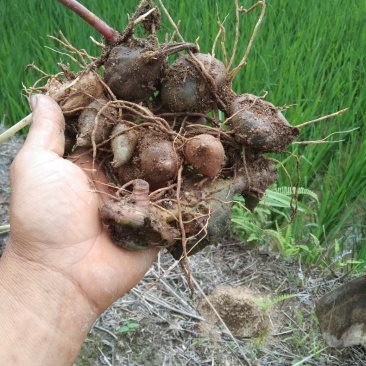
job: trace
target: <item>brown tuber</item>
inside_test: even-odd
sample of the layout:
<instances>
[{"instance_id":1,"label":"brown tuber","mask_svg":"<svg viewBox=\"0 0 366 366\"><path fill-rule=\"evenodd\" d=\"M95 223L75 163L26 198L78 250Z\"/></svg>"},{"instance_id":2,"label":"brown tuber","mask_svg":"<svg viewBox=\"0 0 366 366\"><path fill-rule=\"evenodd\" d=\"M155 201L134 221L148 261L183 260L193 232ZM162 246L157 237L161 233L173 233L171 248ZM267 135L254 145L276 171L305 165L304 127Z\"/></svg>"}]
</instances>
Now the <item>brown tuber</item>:
<instances>
[{"instance_id":1,"label":"brown tuber","mask_svg":"<svg viewBox=\"0 0 366 366\"><path fill-rule=\"evenodd\" d=\"M214 244L223 237L230 227L231 211L231 206L226 203L231 201L235 193L240 192L246 189L248 185L247 178L239 176L234 179L228 180L222 180L208 181L201 185L198 177L192 177L185 180L182 186L182 197L181 204L186 207L185 214L185 231L191 235L191 239L187 243L186 248L189 255L195 254L207 246ZM175 259L179 260L183 253L181 240L177 240L174 245L169 249ZM197 200L198 196L202 200ZM193 218L196 213L196 219Z\"/></svg>"},{"instance_id":2,"label":"brown tuber","mask_svg":"<svg viewBox=\"0 0 366 366\"><path fill-rule=\"evenodd\" d=\"M136 129L131 129L131 127L124 123L119 123L113 130L112 135L116 135L111 141L111 145L113 152L113 160L111 164L115 169L125 164L130 160L132 156L138 140L138 133Z\"/></svg>"},{"instance_id":3,"label":"brown tuber","mask_svg":"<svg viewBox=\"0 0 366 366\"><path fill-rule=\"evenodd\" d=\"M104 89L99 76L93 71L86 72L82 71L74 79L66 78L60 81L56 78L50 78L46 86L47 94L57 102L58 102L64 114L68 116L72 116L80 112L80 109L86 107L93 99L102 97Z\"/></svg>"},{"instance_id":4,"label":"brown tuber","mask_svg":"<svg viewBox=\"0 0 366 366\"><path fill-rule=\"evenodd\" d=\"M188 140L184 147L184 155L186 159L193 167L197 172L207 177L212 178L219 174L225 162L225 151L221 141L209 134L200 134Z\"/></svg>"},{"instance_id":5,"label":"brown tuber","mask_svg":"<svg viewBox=\"0 0 366 366\"><path fill-rule=\"evenodd\" d=\"M179 165L179 158L174 150L172 142L168 140L162 140L157 137L155 141L150 135L145 136L140 144L140 161L142 174L150 184L154 185L164 183L176 177Z\"/></svg>"},{"instance_id":6,"label":"brown tuber","mask_svg":"<svg viewBox=\"0 0 366 366\"><path fill-rule=\"evenodd\" d=\"M188 49L196 51L197 49L195 45L191 43L173 43L163 45L157 50L147 43L142 46L141 43L136 41L129 44L122 44L113 48L105 65L105 81L117 97L124 100L132 101L137 103L145 101L153 94L159 84L162 73L166 66L166 60L168 55Z\"/></svg>"},{"instance_id":7,"label":"brown tuber","mask_svg":"<svg viewBox=\"0 0 366 366\"><path fill-rule=\"evenodd\" d=\"M180 159L173 147L172 142L166 139L163 135L154 133L148 133L139 138L137 150L129 163L119 167L117 170L118 175L122 183L126 183L137 178L141 178L147 181L153 189L162 187L169 181L176 177L180 163Z\"/></svg>"},{"instance_id":8,"label":"brown tuber","mask_svg":"<svg viewBox=\"0 0 366 366\"><path fill-rule=\"evenodd\" d=\"M105 202L101 209L101 217L103 221L108 227L109 231L114 243L126 249L133 250L139 250L148 249L154 247L165 247L173 245L179 237L179 231L167 223L167 213L150 204L149 195L149 184L140 178L133 181L133 192L122 200L114 200Z\"/></svg>"},{"instance_id":9,"label":"brown tuber","mask_svg":"<svg viewBox=\"0 0 366 366\"><path fill-rule=\"evenodd\" d=\"M191 56L184 56L175 61L169 68L162 82L161 95L162 105L168 110L174 112L196 112L207 113L213 108L215 101L211 93L212 87L195 62ZM216 89L219 89L227 83L227 76L226 69L223 63L210 55L198 53L194 55L198 61L202 65L204 69L212 78Z\"/></svg>"},{"instance_id":10,"label":"brown tuber","mask_svg":"<svg viewBox=\"0 0 366 366\"><path fill-rule=\"evenodd\" d=\"M281 152L299 135L299 129L290 125L278 108L272 104L252 94L244 94L236 96L227 109L227 113L229 117L231 126L236 132L235 136L237 141L251 147L263 152Z\"/></svg>"}]
</instances>

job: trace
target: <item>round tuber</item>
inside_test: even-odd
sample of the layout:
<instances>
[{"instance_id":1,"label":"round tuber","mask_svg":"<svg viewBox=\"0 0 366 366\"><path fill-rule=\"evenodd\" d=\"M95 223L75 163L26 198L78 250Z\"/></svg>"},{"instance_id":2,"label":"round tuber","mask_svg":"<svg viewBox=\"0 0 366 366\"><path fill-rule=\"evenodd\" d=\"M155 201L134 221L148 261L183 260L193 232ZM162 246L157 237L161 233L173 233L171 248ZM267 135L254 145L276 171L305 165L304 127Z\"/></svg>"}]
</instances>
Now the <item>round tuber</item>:
<instances>
[{"instance_id":1,"label":"round tuber","mask_svg":"<svg viewBox=\"0 0 366 366\"><path fill-rule=\"evenodd\" d=\"M184 56L175 61L168 70L166 75L162 81L161 96L162 105L168 110L172 112L193 112L198 111L202 113L207 113L213 108L215 101L210 91L212 87L194 62L193 58L189 56ZM198 61L204 68L208 75L212 77L217 90L227 83L227 76L226 69L223 63L210 55L198 53L194 55Z\"/></svg>"},{"instance_id":2,"label":"round tuber","mask_svg":"<svg viewBox=\"0 0 366 366\"><path fill-rule=\"evenodd\" d=\"M141 42L132 42L129 44L122 44L113 48L105 65L105 80L108 85L116 96L121 99L136 102L142 102L147 100L153 93L156 89L163 71L166 66L166 60L168 55L187 49L197 50L196 46L191 43L174 43L162 45L158 50L154 49L150 44Z\"/></svg>"},{"instance_id":3,"label":"round tuber","mask_svg":"<svg viewBox=\"0 0 366 366\"><path fill-rule=\"evenodd\" d=\"M129 162L121 166L117 169L117 173L122 183L126 183L138 178L146 180L148 182L152 189L160 188L170 180L176 177L180 164L180 159L174 149L172 142L166 139L163 135L152 133L148 133L139 139L138 143L138 147L135 151L133 156Z\"/></svg>"},{"instance_id":4,"label":"round tuber","mask_svg":"<svg viewBox=\"0 0 366 366\"><path fill-rule=\"evenodd\" d=\"M207 177L212 178L219 174L225 162L225 150L220 140L209 134L200 134L188 140L184 147L184 154L186 159L194 168L197 172Z\"/></svg>"},{"instance_id":5,"label":"round tuber","mask_svg":"<svg viewBox=\"0 0 366 366\"><path fill-rule=\"evenodd\" d=\"M272 104L252 94L243 94L235 97L227 109L227 113L230 119L230 126L236 130L235 138L238 142L256 149L263 152L281 152L299 135L299 129L290 125L278 108Z\"/></svg>"}]
</instances>

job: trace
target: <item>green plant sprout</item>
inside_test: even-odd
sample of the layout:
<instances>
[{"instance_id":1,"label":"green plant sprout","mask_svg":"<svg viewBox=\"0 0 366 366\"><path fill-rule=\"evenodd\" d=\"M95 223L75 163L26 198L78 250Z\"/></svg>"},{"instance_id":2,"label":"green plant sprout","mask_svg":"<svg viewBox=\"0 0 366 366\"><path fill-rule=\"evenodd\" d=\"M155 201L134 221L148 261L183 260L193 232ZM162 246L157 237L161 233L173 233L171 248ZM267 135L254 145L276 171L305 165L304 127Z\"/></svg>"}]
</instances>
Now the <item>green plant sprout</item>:
<instances>
[{"instance_id":1,"label":"green plant sprout","mask_svg":"<svg viewBox=\"0 0 366 366\"><path fill-rule=\"evenodd\" d=\"M296 294L282 294L284 295L280 295L275 298L271 298L271 296L270 295L266 295L264 300L257 299L253 299L253 302L256 304L265 312L271 307L277 303L284 301L288 299L293 298L297 296Z\"/></svg>"},{"instance_id":2,"label":"green plant sprout","mask_svg":"<svg viewBox=\"0 0 366 366\"><path fill-rule=\"evenodd\" d=\"M138 326L139 328L139 323L129 321L127 318L123 321L125 321L125 324L121 326L117 329L117 333L120 333L129 334L132 330L137 328Z\"/></svg>"}]
</instances>

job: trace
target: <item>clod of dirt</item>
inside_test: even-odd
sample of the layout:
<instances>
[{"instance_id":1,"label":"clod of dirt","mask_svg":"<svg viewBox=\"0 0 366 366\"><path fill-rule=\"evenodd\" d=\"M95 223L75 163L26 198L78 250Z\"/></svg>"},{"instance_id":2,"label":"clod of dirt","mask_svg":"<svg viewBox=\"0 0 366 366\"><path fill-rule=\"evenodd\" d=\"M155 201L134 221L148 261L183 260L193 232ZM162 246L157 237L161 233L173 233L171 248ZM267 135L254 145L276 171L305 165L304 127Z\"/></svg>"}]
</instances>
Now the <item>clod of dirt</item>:
<instances>
[{"instance_id":1,"label":"clod of dirt","mask_svg":"<svg viewBox=\"0 0 366 366\"><path fill-rule=\"evenodd\" d=\"M137 103L145 101L153 94L157 87L162 73L166 67L166 60L168 55L188 49L197 51L196 45L189 43L177 43L165 44L156 50L149 43L140 41L140 42L133 41L128 44L122 44L113 48L105 65L105 81L116 96L120 99L136 102Z\"/></svg>"},{"instance_id":2,"label":"clod of dirt","mask_svg":"<svg viewBox=\"0 0 366 366\"><path fill-rule=\"evenodd\" d=\"M197 172L207 177L212 178L219 174L225 162L225 150L220 140L209 134L200 134L188 140L184 147L184 154L186 159L193 167Z\"/></svg>"},{"instance_id":3,"label":"clod of dirt","mask_svg":"<svg viewBox=\"0 0 366 366\"><path fill-rule=\"evenodd\" d=\"M206 73L212 78L215 90L221 88L227 81L226 77L227 75L226 69L223 63L208 54L195 53L196 62L191 56L185 56L178 59L171 65L162 81L161 95L161 99L163 107L172 112L196 112L207 113L213 108L215 101L210 91L214 88L210 84L207 78L200 69L200 64Z\"/></svg>"},{"instance_id":4,"label":"clod of dirt","mask_svg":"<svg viewBox=\"0 0 366 366\"><path fill-rule=\"evenodd\" d=\"M250 291L242 288L235 288L223 285L216 288L211 294L207 296L210 301L226 325L235 337L257 337L268 328L269 324L268 316L264 312L253 300L256 298ZM205 299L202 299L197 307L207 323L203 325L206 330L208 325L213 326L220 323L219 319Z\"/></svg>"},{"instance_id":5,"label":"clod of dirt","mask_svg":"<svg viewBox=\"0 0 366 366\"><path fill-rule=\"evenodd\" d=\"M227 107L227 111L229 118L231 115L230 125L237 132L235 134L237 141L264 152L282 152L299 134L299 129L290 125L280 111L272 104L252 94L243 94L234 98L233 102Z\"/></svg>"},{"instance_id":6,"label":"clod of dirt","mask_svg":"<svg viewBox=\"0 0 366 366\"><path fill-rule=\"evenodd\" d=\"M108 201L101 207L101 217L103 221L108 227L109 231L114 243L126 249L135 250L139 250L148 249L156 246L161 247L171 246L179 235L178 230L168 225L166 221L166 212L162 212L150 204L149 197L149 186L147 182L140 179L136 179L133 184L133 189L132 193L123 199Z\"/></svg>"}]
</instances>

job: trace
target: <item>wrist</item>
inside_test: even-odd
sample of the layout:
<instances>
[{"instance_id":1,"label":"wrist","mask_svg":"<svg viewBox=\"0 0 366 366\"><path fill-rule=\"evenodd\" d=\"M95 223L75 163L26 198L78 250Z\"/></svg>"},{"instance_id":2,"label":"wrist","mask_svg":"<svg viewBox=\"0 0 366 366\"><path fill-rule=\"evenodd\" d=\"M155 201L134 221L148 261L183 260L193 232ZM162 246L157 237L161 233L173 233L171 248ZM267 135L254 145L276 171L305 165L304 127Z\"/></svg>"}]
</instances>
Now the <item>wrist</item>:
<instances>
[{"instance_id":1,"label":"wrist","mask_svg":"<svg viewBox=\"0 0 366 366\"><path fill-rule=\"evenodd\" d=\"M27 365L39 364L46 365L53 365L56 359L65 361L65 365L70 365L77 356L81 346L89 330L99 313L89 302L80 289L69 277L52 268L25 259L9 250L5 250L3 256L0 260L0 317L2 326L0 332L5 332L0 338L6 340L0 351L0 364ZM18 344L23 352L18 352L18 348L13 345Z\"/></svg>"}]
</instances>

